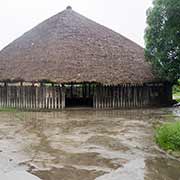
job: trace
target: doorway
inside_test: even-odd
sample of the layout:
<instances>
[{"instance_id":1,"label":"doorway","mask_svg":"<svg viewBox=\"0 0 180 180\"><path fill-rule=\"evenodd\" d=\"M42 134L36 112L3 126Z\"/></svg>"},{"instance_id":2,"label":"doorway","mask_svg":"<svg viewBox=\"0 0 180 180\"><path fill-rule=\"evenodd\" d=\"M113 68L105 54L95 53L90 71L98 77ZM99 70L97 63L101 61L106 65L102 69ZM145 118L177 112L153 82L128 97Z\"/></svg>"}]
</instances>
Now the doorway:
<instances>
[{"instance_id":1,"label":"doorway","mask_svg":"<svg viewBox=\"0 0 180 180\"><path fill-rule=\"evenodd\" d=\"M65 107L93 107L93 84L85 83L81 84L69 84L65 85L65 93L66 91L65 100Z\"/></svg>"}]
</instances>

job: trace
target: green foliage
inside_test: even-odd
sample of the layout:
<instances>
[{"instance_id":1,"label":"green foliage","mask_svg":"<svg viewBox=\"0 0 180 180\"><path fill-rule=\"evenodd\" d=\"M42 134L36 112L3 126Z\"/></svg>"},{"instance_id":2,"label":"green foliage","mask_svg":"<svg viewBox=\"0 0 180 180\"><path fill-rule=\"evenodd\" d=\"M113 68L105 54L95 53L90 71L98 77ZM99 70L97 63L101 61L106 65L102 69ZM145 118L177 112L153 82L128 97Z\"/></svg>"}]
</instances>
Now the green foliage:
<instances>
[{"instance_id":1,"label":"green foliage","mask_svg":"<svg viewBox=\"0 0 180 180\"><path fill-rule=\"evenodd\" d=\"M180 102L180 80L178 80L177 85L176 83L173 87L173 95L174 99L178 102Z\"/></svg>"},{"instance_id":2,"label":"green foliage","mask_svg":"<svg viewBox=\"0 0 180 180\"><path fill-rule=\"evenodd\" d=\"M174 85L173 88L173 94L177 94L180 93L180 85Z\"/></svg>"},{"instance_id":3,"label":"green foliage","mask_svg":"<svg viewBox=\"0 0 180 180\"><path fill-rule=\"evenodd\" d=\"M176 98L175 100L179 103L180 103L180 98ZM180 94L179 93L179 95L180 95Z\"/></svg>"},{"instance_id":4,"label":"green foliage","mask_svg":"<svg viewBox=\"0 0 180 180\"><path fill-rule=\"evenodd\" d=\"M180 122L175 122L177 123L171 123L165 124L161 126L158 129L157 127L156 134L156 139L157 145L158 143L160 147L165 150L180 151Z\"/></svg>"},{"instance_id":5,"label":"green foliage","mask_svg":"<svg viewBox=\"0 0 180 180\"><path fill-rule=\"evenodd\" d=\"M176 83L173 87L173 94L180 93L180 82L178 80L177 85Z\"/></svg>"},{"instance_id":6,"label":"green foliage","mask_svg":"<svg viewBox=\"0 0 180 180\"><path fill-rule=\"evenodd\" d=\"M145 32L145 40L146 46L145 53L147 58L152 64L156 73L157 73L159 77L165 80L169 81L173 83L177 81L180 77L180 0L153 0L153 7L147 11L147 23L148 25Z\"/></svg>"}]
</instances>

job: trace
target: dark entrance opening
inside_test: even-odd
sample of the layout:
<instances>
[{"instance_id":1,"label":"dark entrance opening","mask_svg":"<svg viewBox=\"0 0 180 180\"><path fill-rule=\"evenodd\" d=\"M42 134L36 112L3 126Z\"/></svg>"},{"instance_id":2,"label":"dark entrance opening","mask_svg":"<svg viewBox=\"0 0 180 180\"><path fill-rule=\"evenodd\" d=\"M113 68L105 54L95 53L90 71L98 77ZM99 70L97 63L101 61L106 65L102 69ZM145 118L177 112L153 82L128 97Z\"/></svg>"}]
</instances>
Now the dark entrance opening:
<instances>
[{"instance_id":1,"label":"dark entrance opening","mask_svg":"<svg viewBox=\"0 0 180 180\"><path fill-rule=\"evenodd\" d=\"M91 84L84 83L82 84L75 84L65 85L66 92L65 101L65 107L93 107L93 85Z\"/></svg>"}]
</instances>

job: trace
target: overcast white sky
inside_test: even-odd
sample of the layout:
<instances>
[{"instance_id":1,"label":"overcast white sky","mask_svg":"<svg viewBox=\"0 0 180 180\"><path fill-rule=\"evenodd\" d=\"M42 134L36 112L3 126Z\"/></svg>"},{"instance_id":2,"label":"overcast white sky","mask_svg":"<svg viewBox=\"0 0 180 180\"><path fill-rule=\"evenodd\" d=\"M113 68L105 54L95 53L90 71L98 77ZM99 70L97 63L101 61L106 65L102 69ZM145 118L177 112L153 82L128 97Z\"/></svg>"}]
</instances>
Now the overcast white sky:
<instances>
[{"instance_id":1,"label":"overcast white sky","mask_svg":"<svg viewBox=\"0 0 180 180\"><path fill-rule=\"evenodd\" d=\"M143 38L144 34L144 30L146 26L146 11L151 5L152 0L0 0L0 21L1 25L0 32L0 49L1 49L27 31L44 20L52 16L65 9L67 5L71 5L74 10L87 17L118 32L139 44L144 47L144 42Z\"/></svg>"}]
</instances>

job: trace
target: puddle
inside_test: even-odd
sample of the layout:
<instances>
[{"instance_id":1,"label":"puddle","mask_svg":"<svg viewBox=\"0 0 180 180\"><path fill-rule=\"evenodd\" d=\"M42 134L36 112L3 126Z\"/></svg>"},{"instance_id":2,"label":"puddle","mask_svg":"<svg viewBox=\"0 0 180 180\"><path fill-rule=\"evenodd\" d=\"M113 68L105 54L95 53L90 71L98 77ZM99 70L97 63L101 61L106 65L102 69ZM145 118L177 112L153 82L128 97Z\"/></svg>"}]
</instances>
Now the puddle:
<instances>
[{"instance_id":1,"label":"puddle","mask_svg":"<svg viewBox=\"0 0 180 180\"><path fill-rule=\"evenodd\" d=\"M0 173L5 173L21 169L26 170L35 175L43 180L95 180L120 180L118 179L128 180L137 178L137 180L180 180L180 161L168 157L157 149L156 145L153 140L154 136L154 131L153 127L155 123L162 121L173 121L180 120L180 109L176 108L165 108L161 109L125 110L107 110L98 111L85 109L83 110L67 110L60 112L0 112Z\"/></svg>"}]
</instances>

